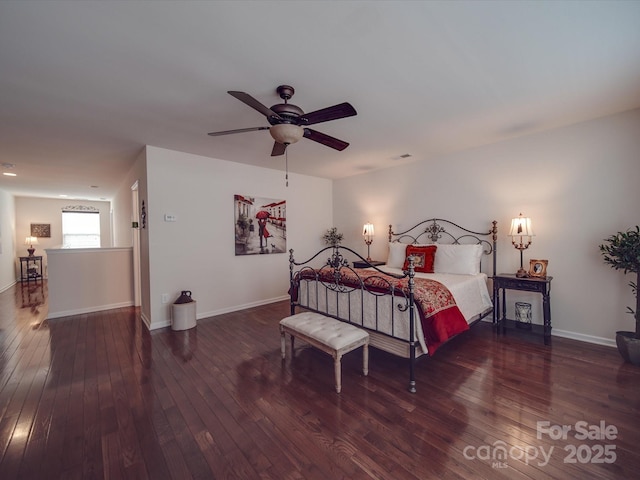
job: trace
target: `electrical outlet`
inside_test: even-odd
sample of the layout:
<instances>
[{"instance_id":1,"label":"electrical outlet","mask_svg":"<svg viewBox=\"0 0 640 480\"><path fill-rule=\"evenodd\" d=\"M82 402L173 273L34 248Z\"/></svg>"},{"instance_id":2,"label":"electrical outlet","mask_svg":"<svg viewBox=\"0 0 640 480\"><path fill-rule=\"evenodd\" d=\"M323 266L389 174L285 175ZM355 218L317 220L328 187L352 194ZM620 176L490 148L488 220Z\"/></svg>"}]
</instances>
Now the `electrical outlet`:
<instances>
[{"instance_id":1,"label":"electrical outlet","mask_svg":"<svg viewBox=\"0 0 640 480\"><path fill-rule=\"evenodd\" d=\"M169 294L167 293L163 293L161 296L161 300L163 304L165 304L169 302Z\"/></svg>"}]
</instances>

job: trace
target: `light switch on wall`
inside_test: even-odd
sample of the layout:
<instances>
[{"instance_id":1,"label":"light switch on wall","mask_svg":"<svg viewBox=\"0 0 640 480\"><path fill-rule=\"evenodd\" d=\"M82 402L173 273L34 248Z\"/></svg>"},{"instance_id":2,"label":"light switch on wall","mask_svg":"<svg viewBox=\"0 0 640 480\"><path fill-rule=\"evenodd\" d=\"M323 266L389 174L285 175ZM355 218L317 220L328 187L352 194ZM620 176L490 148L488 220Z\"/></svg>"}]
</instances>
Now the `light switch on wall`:
<instances>
[{"instance_id":1,"label":"light switch on wall","mask_svg":"<svg viewBox=\"0 0 640 480\"><path fill-rule=\"evenodd\" d=\"M169 214L165 214L164 217L164 221L167 222L175 222L176 220L176 216L174 215Z\"/></svg>"}]
</instances>

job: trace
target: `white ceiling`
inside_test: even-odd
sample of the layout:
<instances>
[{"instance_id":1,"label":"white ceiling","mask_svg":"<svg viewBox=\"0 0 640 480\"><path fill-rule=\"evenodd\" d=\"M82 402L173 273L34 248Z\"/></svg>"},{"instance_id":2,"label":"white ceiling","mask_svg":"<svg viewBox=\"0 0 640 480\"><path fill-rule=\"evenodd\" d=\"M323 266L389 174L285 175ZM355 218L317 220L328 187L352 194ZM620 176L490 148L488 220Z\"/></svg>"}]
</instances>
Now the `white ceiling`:
<instances>
[{"instance_id":1,"label":"white ceiling","mask_svg":"<svg viewBox=\"0 0 640 480\"><path fill-rule=\"evenodd\" d=\"M346 101L357 109L357 116L316 125L315 129L352 143L341 153L306 139L288 148L290 171L334 179L412 161L428 161L444 154L626 110L640 107L640 1L469 1L446 2L430 1L152 1L5 1L0 1L0 163L15 164L16 177L0 176L0 188L18 195L55 197L61 194L86 198L110 198L144 144L284 170L284 157L270 157L273 141L266 130L212 138L206 132L268 125L262 115L226 93L229 89L246 92L268 106L281 102L274 89L280 84L291 84L297 91L291 102L308 112ZM408 161L398 158L405 153L413 155Z\"/></svg>"}]
</instances>

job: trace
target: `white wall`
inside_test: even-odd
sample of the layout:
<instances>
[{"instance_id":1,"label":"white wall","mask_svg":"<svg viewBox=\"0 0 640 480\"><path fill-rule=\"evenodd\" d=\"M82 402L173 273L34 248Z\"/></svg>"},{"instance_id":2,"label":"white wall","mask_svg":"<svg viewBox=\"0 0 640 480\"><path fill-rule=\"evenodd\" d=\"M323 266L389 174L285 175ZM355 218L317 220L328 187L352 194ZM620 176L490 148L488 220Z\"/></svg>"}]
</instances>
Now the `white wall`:
<instances>
[{"instance_id":1,"label":"white wall","mask_svg":"<svg viewBox=\"0 0 640 480\"><path fill-rule=\"evenodd\" d=\"M14 285L16 281L16 265L15 236L15 204L13 195L0 189L0 293Z\"/></svg>"},{"instance_id":2,"label":"white wall","mask_svg":"<svg viewBox=\"0 0 640 480\"><path fill-rule=\"evenodd\" d=\"M133 305L133 290L131 269L132 261L132 248L88 248L86 249L47 249L46 253L49 261L48 300L49 309L47 318L55 318L128 306Z\"/></svg>"},{"instance_id":3,"label":"white wall","mask_svg":"<svg viewBox=\"0 0 640 480\"><path fill-rule=\"evenodd\" d=\"M43 255L43 268L46 277L47 265L47 257L45 249L50 248L59 248L62 244L62 207L77 205L96 208L100 211L101 247L112 247L112 239L110 202L67 199L59 199L32 197L25 197L17 196L15 200L15 213L16 221L15 232L17 256L27 255L27 246L23 245L25 237L30 235L30 229L31 223L44 224L50 224L51 238L38 238L38 245L33 245L36 250L35 255ZM14 275L19 278L19 264Z\"/></svg>"},{"instance_id":4,"label":"white wall","mask_svg":"<svg viewBox=\"0 0 640 480\"><path fill-rule=\"evenodd\" d=\"M139 197L147 201L147 228L143 235L148 235L150 315L152 329L168 325L170 320L170 305L179 295L181 290L191 290L197 303L197 317L202 318L269 302L286 297L288 288L288 253L276 254L235 256L234 215L234 194L287 200L287 249L295 248L297 258L308 256L322 246L321 236L332 224L332 181L289 173L289 187L285 187L284 172L210 158L148 146L146 150L147 192ZM164 222L164 214L175 215L176 222ZM162 305L161 295L169 294L170 302Z\"/></svg>"},{"instance_id":5,"label":"white wall","mask_svg":"<svg viewBox=\"0 0 640 480\"><path fill-rule=\"evenodd\" d=\"M488 230L491 220L498 220L499 238L498 272L515 272L519 264L519 253L511 244L507 236L510 220L521 212L531 218L536 235L530 248L525 253L525 266L533 258L549 260L548 274L554 277L551 290L553 333L612 345L616 330L633 330L634 324L625 307L634 305L634 299L627 284L632 278L604 265L597 246L609 235L640 223L638 207L640 203L640 109L626 113L441 157L335 181L333 199L335 224L345 235L345 244L367 254L361 234L363 222L370 221L375 224L377 234L371 247L372 258L385 260L386 256L386 229L390 223L397 230L410 227L419 221L433 216L450 219L468 228ZM525 299L534 304L534 316L540 312L539 299L529 294L508 292L509 308L513 310L513 301Z\"/></svg>"}]
</instances>

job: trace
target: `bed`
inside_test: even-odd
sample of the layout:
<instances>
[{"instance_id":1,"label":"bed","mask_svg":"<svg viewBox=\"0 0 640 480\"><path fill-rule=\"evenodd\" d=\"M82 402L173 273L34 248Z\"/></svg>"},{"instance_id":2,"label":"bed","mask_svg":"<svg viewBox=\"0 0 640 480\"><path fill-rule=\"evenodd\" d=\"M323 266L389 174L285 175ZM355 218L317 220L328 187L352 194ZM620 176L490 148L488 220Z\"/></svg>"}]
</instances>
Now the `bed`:
<instances>
[{"instance_id":1,"label":"bed","mask_svg":"<svg viewBox=\"0 0 640 480\"><path fill-rule=\"evenodd\" d=\"M492 222L488 232L479 232L468 229L446 219L429 218L402 232L396 232L389 226L388 241L388 255L385 265L354 269L353 262L368 263L357 252L347 247L335 246L324 248L307 260L298 263L294 257L294 251L290 249L290 298L291 316L299 309L313 311L366 329L370 336L370 346L409 359L409 391L416 392L415 363L420 356L435 354L440 346L455 336L469 329L471 325L493 313L493 306L487 283L489 278L495 275L496 261L497 222Z\"/></svg>"}]
</instances>

